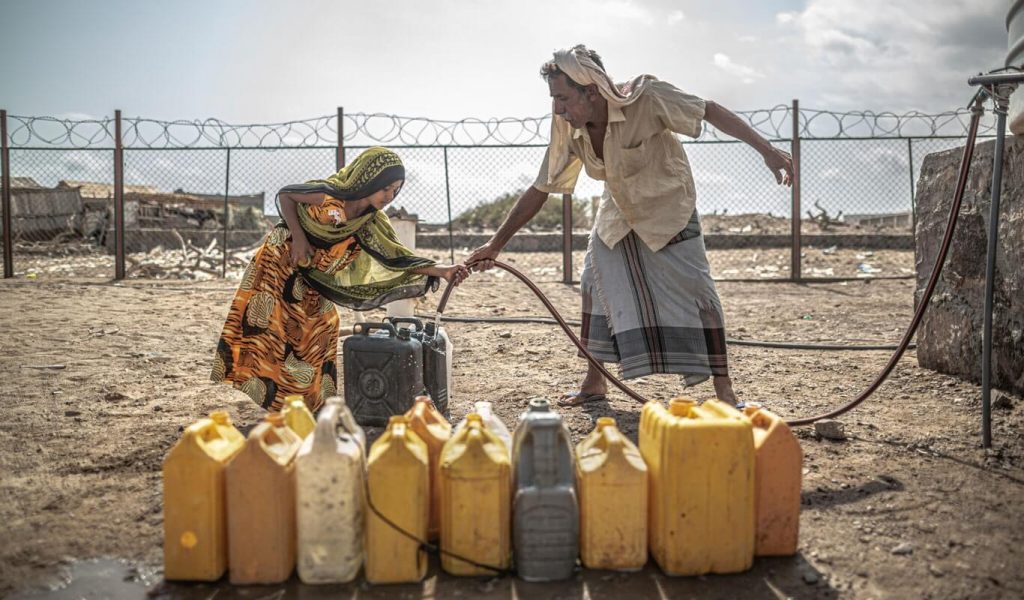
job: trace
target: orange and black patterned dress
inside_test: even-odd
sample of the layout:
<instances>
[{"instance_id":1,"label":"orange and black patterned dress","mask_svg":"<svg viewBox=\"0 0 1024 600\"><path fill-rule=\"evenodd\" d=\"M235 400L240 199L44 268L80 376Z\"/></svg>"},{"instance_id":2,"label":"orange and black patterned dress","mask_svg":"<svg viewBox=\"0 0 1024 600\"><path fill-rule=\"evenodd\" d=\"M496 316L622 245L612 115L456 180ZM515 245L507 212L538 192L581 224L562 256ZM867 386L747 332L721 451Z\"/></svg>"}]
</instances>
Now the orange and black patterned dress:
<instances>
[{"instance_id":1,"label":"orange and black patterned dress","mask_svg":"<svg viewBox=\"0 0 1024 600\"><path fill-rule=\"evenodd\" d=\"M232 303L218 344L212 376L212 380L231 384L268 410L280 411L285 395L301 394L310 410L317 410L327 397L337 394L337 344L339 332L339 317L334 304L308 285L297 269L290 265L291 234L282 222L271 231L245 270L241 283ZM312 268L332 275L348 266L361 251L357 237L353 235L325 249L313 247ZM344 202L326 195L322 204L299 206L320 223L333 226L345 221Z\"/></svg>"}]
</instances>

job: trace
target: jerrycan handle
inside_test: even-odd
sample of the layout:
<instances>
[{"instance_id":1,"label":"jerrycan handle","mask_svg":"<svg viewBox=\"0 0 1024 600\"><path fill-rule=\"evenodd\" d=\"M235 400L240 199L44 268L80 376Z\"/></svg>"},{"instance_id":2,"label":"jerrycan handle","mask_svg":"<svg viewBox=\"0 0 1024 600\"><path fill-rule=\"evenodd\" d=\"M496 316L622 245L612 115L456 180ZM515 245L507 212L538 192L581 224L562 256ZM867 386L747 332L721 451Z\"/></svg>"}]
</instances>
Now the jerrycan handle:
<instances>
[{"instance_id":1,"label":"jerrycan handle","mask_svg":"<svg viewBox=\"0 0 1024 600\"><path fill-rule=\"evenodd\" d=\"M336 445L336 438L335 434L340 412L340 405L333 403L327 403L320 412L314 432L313 446L323 452L333 452Z\"/></svg>"},{"instance_id":2,"label":"jerrycan handle","mask_svg":"<svg viewBox=\"0 0 1024 600\"><path fill-rule=\"evenodd\" d=\"M385 322L376 323L374 322L361 322L354 325L353 330L355 334L369 335L372 330L379 329L386 329L389 333L390 337L397 337L397 332L395 328L391 323Z\"/></svg>"},{"instance_id":3,"label":"jerrycan handle","mask_svg":"<svg viewBox=\"0 0 1024 600\"><path fill-rule=\"evenodd\" d=\"M424 330L424 324L421 319L414 317L408 317L396 316L394 317L385 317L385 319L397 328L399 324L404 323L412 324L416 326L416 331L419 332Z\"/></svg>"},{"instance_id":4,"label":"jerrycan handle","mask_svg":"<svg viewBox=\"0 0 1024 600\"><path fill-rule=\"evenodd\" d=\"M624 455L627 447L627 439L617 427L617 425L614 421L601 429L601 434L605 437L607 454L619 456Z\"/></svg>"},{"instance_id":5,"label":"jerrycan handle","mask_svg":"<svg viewBox=\"0 0 1024 600\"><path fill-rule=\"evenodd\" d=\"M194 438L199 443L205 444L224 439L219 428L214 420L208 418L200 421L200 427L196 428L186 427L185 436Z\"/></svg>"}]
</instances>

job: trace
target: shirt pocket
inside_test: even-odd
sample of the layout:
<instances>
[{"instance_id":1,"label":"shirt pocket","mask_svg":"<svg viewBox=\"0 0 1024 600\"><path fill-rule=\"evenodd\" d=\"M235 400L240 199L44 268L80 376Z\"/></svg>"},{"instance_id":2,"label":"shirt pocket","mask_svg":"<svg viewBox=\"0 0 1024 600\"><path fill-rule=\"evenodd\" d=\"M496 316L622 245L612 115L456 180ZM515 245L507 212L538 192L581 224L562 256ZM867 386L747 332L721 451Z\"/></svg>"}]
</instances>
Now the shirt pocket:
<instances>
[{"instance_id":1,"label":"shirt pocket","mask_svg":"<svg viewBox=\"0 0 1024 600\"><path fill-rule=\"evenodd\" d=\"M650 139L645 139L638 145L634 147L624 147L620 149L620 172L623 179L632 177L643 171L645 164L649 161L650 147Z\"/></svg>"}]
</instances>

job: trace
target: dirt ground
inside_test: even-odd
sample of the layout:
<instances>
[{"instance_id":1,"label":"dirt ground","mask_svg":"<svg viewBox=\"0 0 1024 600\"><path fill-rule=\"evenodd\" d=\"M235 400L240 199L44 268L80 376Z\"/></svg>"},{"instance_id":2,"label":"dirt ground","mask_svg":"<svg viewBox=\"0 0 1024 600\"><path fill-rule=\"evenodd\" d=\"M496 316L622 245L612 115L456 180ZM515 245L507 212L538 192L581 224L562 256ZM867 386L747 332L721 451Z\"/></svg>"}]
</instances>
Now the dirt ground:
<instances>
[{"instance_id":1,"label":"dirt ground","mask_svg":"<svg viewBox=\"0 0 1024 600\"><path fill-rule=\"evenodd\" d=\"M73 279L45 269L61 261L37 258L36 279L24 275L0 282L0 396L4 404L0 455L0 596L114 597L170 597L447 597L451 596L595 598L599 597L1024 598L1024 428L1024 401L1002 396L993 412L993 448L980 446L980 391L977 385L918 368L913 351L900 362L892 378L859 409L842 417L849 440L836 442L817 438L811 428L798 429L805 455L800 550L794 558L759 559L745 575L666 578L652 564L635 575L582 571L571 581L545 585L452 578L433 570L422 585L379 588L358 584L316 590L297 585L250 589L162 584L161 461L184 427L214 409L226 409L241 428L251 427L263 413L240 392L207 382L211 356L237 282ZM911 315L913 280L801 284L720 282L730 337L787 342L896 343ZM476 399L492 400L502 420L511 426L532 396L553 397L578 385L585 366L561 331L547 324L451 323L446 326L456 347L452 419L460 419ZM815 414L853 397L871 381L890 355L879 351L824 352L769 349L731 345L731 372L742 400L759 401L786 417ZM544 316L541 304L508 275L478 273L454 293L447 315L487 317ZM561 284L560 259L554 255L505 255L537 281L566 317L578 318L579 288ZM616 389L607 402L561 412L575 441L589 432L598 416L611 415L635 442L640 407ZM647 398L665 400L684 393L677 377L657 376L631 382ZM106 571L82 560L112 558L121 567ZM709 383L684 392L703 400L713 395ZM913 268L906 252L891 268ZM419 306L424 313L433 309L439 294ZM852 255L835 266L847 269L858 260ZM377 321L381 311L360 316Z\"/></svg>"}]
</instances>

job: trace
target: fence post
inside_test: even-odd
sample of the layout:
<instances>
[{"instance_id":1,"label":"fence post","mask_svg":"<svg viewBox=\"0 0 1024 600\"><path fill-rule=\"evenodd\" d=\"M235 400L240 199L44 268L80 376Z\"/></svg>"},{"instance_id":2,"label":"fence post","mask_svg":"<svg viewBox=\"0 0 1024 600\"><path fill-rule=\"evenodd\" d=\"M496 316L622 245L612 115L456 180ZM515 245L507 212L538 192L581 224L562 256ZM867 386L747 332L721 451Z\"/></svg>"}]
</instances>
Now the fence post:
<instances>
[{"instance_id":1,"label":"fence post","mask_svg":"<svg viewBox=\"0 0 1024 600\"><path fill-rule=\"evenodd\" d=\"M455 264L454 255L453 228L449 175L448 146L443 147L444 155L445 188L446 194L448 221L449 243L451 264Z\"/></svg>"},{"instance_id":2,"label":"fence post","mask_svg":"<svg viewBox=\"0 0 1024 600\"><path fill-rule=\"evenodd\" d=\"M229 216L230 207L228 198L229 194L231 154L231 149L229 146L226 150L226 165L225 176L224 199L223 248L222 278L226 278L226 270L228 251L228 238Z\"/></svg>"},{"instance_id":3,"label":"fence post","mask_svg":"<svg viewBox=\"0 0 1024 600\"><path fill-rule=\"evenodd\" d=\"M0 138L2 138L2 152L0 152L0 161L2 161L2 196L3 228L3 260L4 278L13 278L13 242L11 204L10 163L7 127L7 110L0 110Z\"/></svg>"},{"instance_id":4,"label":"fence post","mask_svg":"<svg viewBox=\"0 0 1024 600\"><path fill-rule=\"evenodd\" d=\"M344 111L343 107L337 107L337 136L336 159L336 171L340 171L345 165L344 129L343 121L344 117Z\"/></svg>"},{"instance_id":5,"label":"fence post","mask_svg":"<svg viewBox=\"0 0 1024 600\"><path fill-rule=\"evenodd\" d=\"M122 125L121 110L115 110L115 139L114 162L114 213L115 235L115 279L120 280L125 278L125 250L124 229L123 166Z\"/></svg>"},{"instance_id":6,"label":"fence post","mask_svg":"<svg viewBox=\"0 0 1024 600\"><path fill-rule=\"evenodd\" d=\"M563 283L568 284L573 283L572 253L573 249L573 217L572 194L562 194L563 222Z\"/></svg>"},{"instance_id":7,"label":"fence post","mask_svg":"<svg viewBox=\"0 0 1024 600\"><path fill-rule=\"evenodd\" d=\"M801 265L801 253L802 249L801 234L801 199L800 176L801 155L800 150L800 116L798 99L793 99L792 104L792 126L791 153L793 169L793 178L791 190L791 224L792 228L791 267L791 280L796 281L802 280Z\"/></svg>"},{"instance_id":8,"label":"fence post","mask_svg":"<svg viewBox=\"0 0 1024 600\"><path fill-rule=\"evenodd\" d=\"M910 176L911 215L912 221L912 232L916 232L916 211L915 188L914 163L912 145L912 138L908 138L907 143L909 170Z\"/></svg>"}]
</instances>

